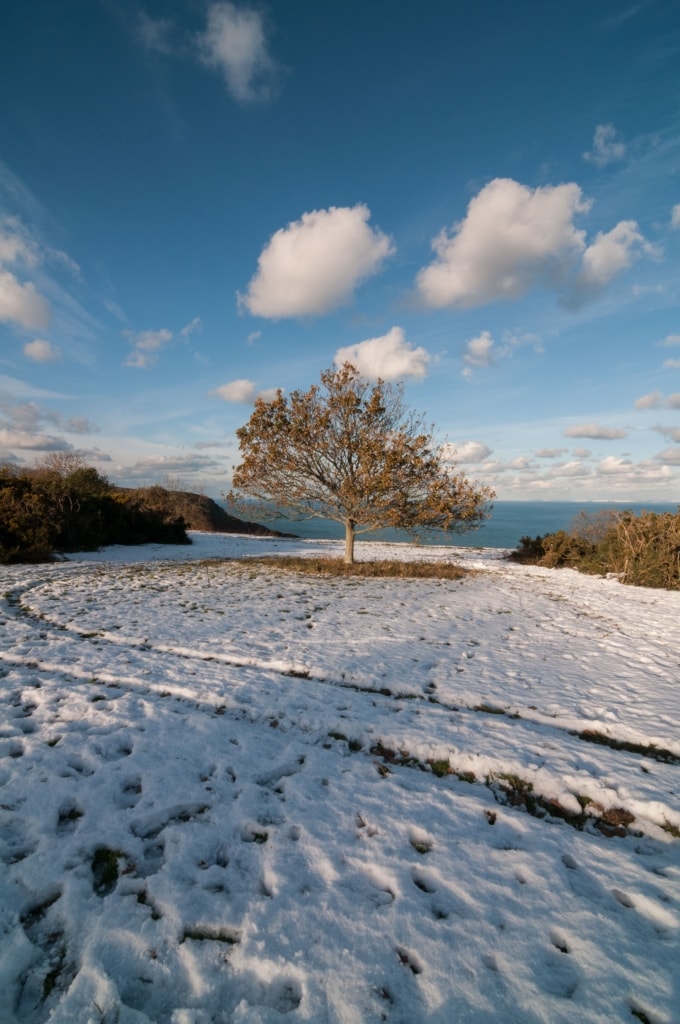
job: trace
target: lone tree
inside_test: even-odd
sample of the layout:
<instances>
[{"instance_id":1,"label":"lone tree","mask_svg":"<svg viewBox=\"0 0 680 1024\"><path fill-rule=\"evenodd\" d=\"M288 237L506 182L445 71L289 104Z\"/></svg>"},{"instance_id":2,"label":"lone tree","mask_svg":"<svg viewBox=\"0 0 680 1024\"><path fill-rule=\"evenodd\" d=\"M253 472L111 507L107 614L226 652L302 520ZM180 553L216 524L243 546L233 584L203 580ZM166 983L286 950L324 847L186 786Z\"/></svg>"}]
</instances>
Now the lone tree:
<instances>
[{"instance_id":1,"label":"lone tree","mask_svg":"<svg viewBox=\"0 0 680 1024\"><path fill-rule=\"evenodd\" d=\"M272 517L272 508L289 511L299 518L324 517L345 524L345 563L353 563L355 534L391 526L409 531L436 529L459 532L475 528L489 515L486 504L495 495L490 488L475 485L446 465L422 416L405 408L402 385L386 385L381 379L371 386L349 362L339 369L322 372L321 383L304 392L295 391L286 399L280 389L273 401L257 400L249 422L237 431L243 461L233 473L233 488L226 500L253 514L253 498L260 515Z\"/></svg>"}]
</instances>

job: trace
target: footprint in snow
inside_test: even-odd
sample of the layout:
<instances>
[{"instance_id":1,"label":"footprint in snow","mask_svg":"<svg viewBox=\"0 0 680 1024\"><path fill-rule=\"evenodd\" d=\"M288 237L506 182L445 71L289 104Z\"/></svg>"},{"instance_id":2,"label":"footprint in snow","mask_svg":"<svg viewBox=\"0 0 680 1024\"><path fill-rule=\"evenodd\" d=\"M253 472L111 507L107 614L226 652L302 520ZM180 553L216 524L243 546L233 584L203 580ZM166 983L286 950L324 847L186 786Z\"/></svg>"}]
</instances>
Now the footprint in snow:
<instances>
[{"instance_id":1,"label":"footprint in snow","mask_svg":"<svg viewBox=\"0 0 680 1024\"><path fill-rule=\"evenodd\" d=\"M131 809L136 806L140 798L142 791L142 784L139 776L133 776L122 781L119 792L114 795L114 803L121 809Z\"/></svg>"}]
</instances>

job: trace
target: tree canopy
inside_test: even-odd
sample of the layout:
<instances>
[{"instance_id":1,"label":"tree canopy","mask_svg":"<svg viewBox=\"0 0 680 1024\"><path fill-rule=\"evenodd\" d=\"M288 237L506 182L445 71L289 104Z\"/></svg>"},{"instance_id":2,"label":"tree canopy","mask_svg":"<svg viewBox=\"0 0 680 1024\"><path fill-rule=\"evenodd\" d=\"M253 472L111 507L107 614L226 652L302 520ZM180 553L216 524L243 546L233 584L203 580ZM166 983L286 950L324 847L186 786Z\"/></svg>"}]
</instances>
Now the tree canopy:
<instances>
[{"instance_id":1,"label":"tree canopy","mask_svg":"<svg viewBox=\"0 0 680 1024\"><path fill-rule=\"evenodd\" d=\"M402 385L366 382L354 366L346 362L341 368L321 373L321 385L313 385L307 392L295 391L287 398L280 389L273 401L257 400L249 422L237 431L242 461L234 470L232 492L226 497L240 509L253 512L253 498L260 516L282 509L299 517L323 517L341 522L345 528L345 562L353 562L355 534L386 527L400 528L412 532L436 529L460 532L477 527L488 515L488 502L494 497L492 489L475 484L445 463L430 428L425 427L423 417L405 407Z\"/></svg>"}]
</instances>

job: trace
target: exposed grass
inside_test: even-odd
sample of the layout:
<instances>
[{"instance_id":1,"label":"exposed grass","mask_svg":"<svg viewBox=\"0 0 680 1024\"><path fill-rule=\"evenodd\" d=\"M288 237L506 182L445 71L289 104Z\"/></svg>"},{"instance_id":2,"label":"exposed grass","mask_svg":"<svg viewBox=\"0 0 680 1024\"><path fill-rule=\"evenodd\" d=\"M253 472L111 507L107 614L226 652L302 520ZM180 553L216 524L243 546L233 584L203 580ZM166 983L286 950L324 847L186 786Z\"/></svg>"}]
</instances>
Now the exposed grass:
<instances>
[{"instance_id":1,"label":"exposed grass","mask_svg":"<svg viewBox=\"0 0 680 1024\"><path fill-rule=\"evenodd\" d=\"M584 730L578 734L580 739L598 745L606 746L612 749L635 753L661 762L673 764L680 763L680 758L671 751L652 744L642 744L623 740L619 740L595 730Z\"/></svg>"},{"instance_id":2,"label":"exposed grass","mask_svg":"<svg viewBox=\"0 0 680 1024\"><path fill-rule=\"evenodd\" d=\"M459 580L471 571L449 562L410 561L388 560L364 561L347 564L340 559L326 556L322 557L282 556L260 556L248 558L248 564L254 564L268 568L274 568L296 573L339 577L346 576L374 578L430 578Z\"/></svg>"}]
</instances>

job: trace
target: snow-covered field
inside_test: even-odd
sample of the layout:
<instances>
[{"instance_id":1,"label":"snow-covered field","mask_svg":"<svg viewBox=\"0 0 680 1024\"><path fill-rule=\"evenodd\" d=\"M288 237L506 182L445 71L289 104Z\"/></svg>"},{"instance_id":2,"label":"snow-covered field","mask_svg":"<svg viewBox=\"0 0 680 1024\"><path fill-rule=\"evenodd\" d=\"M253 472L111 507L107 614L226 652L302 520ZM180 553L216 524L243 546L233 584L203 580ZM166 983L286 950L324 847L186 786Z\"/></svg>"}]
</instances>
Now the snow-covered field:
<instances>
[{"instance_id":1,"label":"snow-covered field","mask_svg":"<svg viewBox=\"0 0 680 1024\"><path fill-rule=\"evenodd\" d=\"M248 554L336 549L333 543L277 541L197 534L192 548L115 548L52 566L0 568L0 1019L3 1023L216 1024L239 1022L442 1024L680 1021L680 594L630 588L609 580L507 564L497 551L358 544L359 557L451 557L477 570L460 581L323 579L284 574L247 563ZM584 730L608 739L614 746L584 741Z\"/></svg>"}]
</instances>

